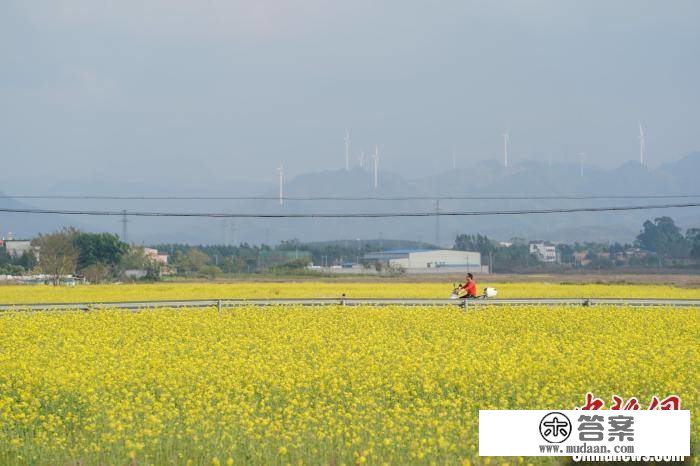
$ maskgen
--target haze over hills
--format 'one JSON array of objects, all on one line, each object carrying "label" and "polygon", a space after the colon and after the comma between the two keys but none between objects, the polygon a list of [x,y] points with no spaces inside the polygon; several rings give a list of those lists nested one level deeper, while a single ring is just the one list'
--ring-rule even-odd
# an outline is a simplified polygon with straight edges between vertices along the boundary
[{"label": "haze over hills", "polygon": [[[457,233],[482,233],[504,241],[515,236],[561,241],[588,240],[630,241],[638,232],[643,221],[661,215],[670,215],[683,227],[700,226],[700,208],[666,210],[476,217],[440,217],[438,225],[435,218],[328,219],[209,219],[129,218],[129,240],[140,243],[179,242],[206,244],[227,242],[272,243],[294,238],[304,241],[347,239],[394,238],[450,244]],[[409,180],[387,171],[380,171],[379,189],[374,190],[372,173],[366,169],[336,170],[302,174],[285,183],[285,195],[292,197],[314,197],[506,196],[671,195],[700,193],[697,181],[700,170],[700,152],[693,152],[680,160],[652,170],[636,162],[629,162],[609,171],[585,164],[582,178],[579,164],[553,164],[525,161],[506,168],[496,160],[485,160],[471,167]],[[319,201],[287,200],[281,207],[276,199],[261,200],[239,200],[175,201],[33,200],[32,206],[51,208],[252,213],[288,213],[427,212],[436,210],[435,200],[370,200],[352,201],[327,200]],[[522,200],[440,200],[440,211],[510,210],[657,204],[676,202],[680,200],[656,199]],[[70,224],[90,230],[121,232],[120,217],[80,217],[0,213],[0,232],[12,231],[19,236],[31,236]],[[194,192],[182,187],[167,189],[167,179],[156,184],[107,184],[98,182],[55,186],[48,192],[56,194],[132,195],[186,195]],[[274,187],[264,191],[255,181],[212,184],[208,189],[196,191],[197,195],[259,195],[274,198],[278,194]],[[0,198],[0,206],[10,208],[28,206],[29,202]]]}]

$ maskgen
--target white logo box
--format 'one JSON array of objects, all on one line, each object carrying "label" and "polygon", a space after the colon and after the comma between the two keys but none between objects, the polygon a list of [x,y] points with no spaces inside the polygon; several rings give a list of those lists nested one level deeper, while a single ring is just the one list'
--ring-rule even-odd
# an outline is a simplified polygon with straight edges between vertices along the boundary
[{"label": "white logo box", "polygon": [[[594,454],[590,448],[604,446],[611,451],[606,455],[617,456],[621,455],[636,456],[690,456],[690,411],[686,410],[480,410],[479,415],[479,456],[581,456]],[[566,440],[558,443],[555,437],[552,442],[546,440],[540,432],[540,424],[544,417],[553,413],[559,413],[567,417],[572,425],[570,434]],[[604,437],[602,441],[583,441],[579,439],[579,417],[583,416],[603,416]],[[633,440],[609,440],[609,417],[620,416],[633,416]],[[615,447],[632,446],[633,451],[615,451]],[[567,447],[580,449],[573,454]],[[564,418],[557,417],[556,425],[562,425],[558,422]]]}]

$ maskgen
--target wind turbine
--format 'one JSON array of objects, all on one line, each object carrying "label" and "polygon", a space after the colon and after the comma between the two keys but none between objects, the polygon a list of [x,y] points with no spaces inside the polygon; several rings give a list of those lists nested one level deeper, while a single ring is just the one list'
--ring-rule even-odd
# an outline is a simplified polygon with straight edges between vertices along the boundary
[{"label": "wind turbine", "polygon": [[645,137],[641,123],[640,122],[639,127],[640,153],[640,165],[644,165],[645,140]]},{"label": "wind turbine", "polygon": [[283,206],[283,189],[284,171],[283,164],[280,164],[278,168],[277,169],[279,173],[279,204]]},{"label": "wind turbine", "polygon": [[509,134],[507,130],[502,135],[502,136],[504,140],[504,167],[507,168],[508,166],[508,150]]},{"label": "wind turbine", "polygon": [[374,189],[378,189],[378,178],[379,156],[378,147],[379,146],[375,145],[375,150],[373,155],[372,156],[374,163]]},{"label": "wind turbine", "polygon": [[360,168],[364,168],[364,164],[365,156],[363,149],[362,151],[361,149],[359,159],[359,164]]},{"label": "wind turbine", "polygon": [[583,152],[581,152],[578,154],[580,158],[580,177],[583,178],[584,174],[584,166],[583,168],[585,153]]},{"label": "wind turbine", "polygon": [[345,167],[346,171],[349,171],[350,165],[350,134],[348,130],[346,130],[345,141],[345,154],[346,162]]}]

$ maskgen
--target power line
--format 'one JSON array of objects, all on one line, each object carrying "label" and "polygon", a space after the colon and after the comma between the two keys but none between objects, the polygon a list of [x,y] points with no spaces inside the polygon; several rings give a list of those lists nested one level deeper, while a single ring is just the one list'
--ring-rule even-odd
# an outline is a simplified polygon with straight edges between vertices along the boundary
[{"label": "power line", "polygon": [[656,195],[642,195],[638,194],[624,195],[534,195],[530,196],[516,195],[484,195],[408,196],[277,196],[257,196],[251,195],[229,196],[201,196],[197,195],[187,196],[164,195],[160,196],[142,195],[116,195],[112,196],[94,195],[14,195],[0,194],[0,199],[33,199],[56,200],[250,200],[291,201],[415,201],[424,200],[428,201],[451,200],[574,200],[619,199],[671,199],[700,198],[700,194]]},{"label": "power line", "polygon": [[191,217],[214,218],[376,218],[409,217],[460,216],[526,215],[531,214],[542,214],[588,212],[624,211],[678,208],[700,207],[700,203],[681,203],[677,204],[668,204],[625,206],[593,207],[542,209],[510,210],[466,211],[441,211],[407,212],[365,213],[287,213],[281,214],[269,213],[218,213],[196,212],[170,212],[120,211],[71,210],[49,209],[26,209],[0,208],[0,212],[34,214],[80,215],[89,216],[121,216],[142,217]]}]

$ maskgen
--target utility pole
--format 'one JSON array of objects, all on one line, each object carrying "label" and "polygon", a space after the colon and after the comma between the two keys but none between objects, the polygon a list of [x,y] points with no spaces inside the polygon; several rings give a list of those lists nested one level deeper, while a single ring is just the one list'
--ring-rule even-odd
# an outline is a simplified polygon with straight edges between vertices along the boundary
[{"label": "utility pole", "polygon": [[236,230],[235,223],[229,218],[223,220],[223,225],[222,223],[223,231],[223,237],[224,245],[233,245],[235,242],[235,234]]},{"label": "utility pole", "polygon": [[128,232],[127,225],[128,223],[127,212],[124,208],[122,211],[122,217],[121,221],[122,225],[122,231],[121,240],[126,243],[128,243]]}]

